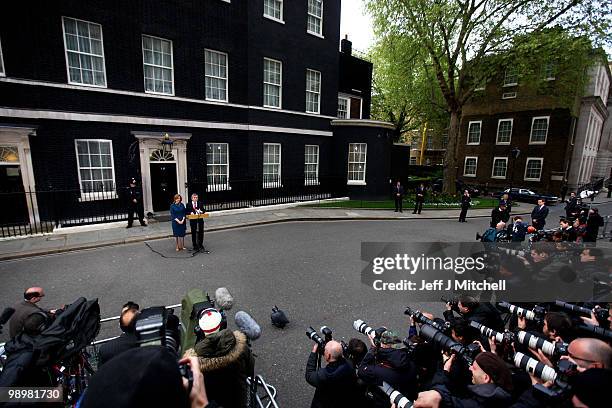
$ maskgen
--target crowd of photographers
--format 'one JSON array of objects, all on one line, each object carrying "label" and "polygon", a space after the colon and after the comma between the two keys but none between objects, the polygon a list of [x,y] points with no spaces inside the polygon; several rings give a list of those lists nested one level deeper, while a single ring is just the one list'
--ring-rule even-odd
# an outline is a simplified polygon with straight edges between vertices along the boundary
[{"label": "crowd of photographers", "polygon": [[453,301],[444,300],[447,307],[442,316],[436,317],[431,314],[407,308],[405,314],[409,316],[407,335],[404,339],[395,332],[384,327],[374,329],[362,320],[354,321],[354,328],[365,336],[363,341],[356,337],[345,343],[334,339],[330,328],[323,327],[320,334],[311,327],[306,334],[316,343],[306,365],[306,381],[316,388],[311,407],[392,407],[396,408],[463,407],[527,408],[548,407],[610,407],[610,399],[607,394],[612,384],[612,335],[608,305],[571,304],[560,301],[544,304],[479,303],[474,297],[464,295]]},{"label": "crowd of photographers", "polygon": [[[45,310],[38,305],[44,294],[44,289],[35,287],[24,291],[24,299],[12,308],[7,308],[0,317],[0,330],[8,322],[10,339],[0,351],[0,387],[62,387],[64,402],[58,402],[56,407],[68,405],[85,408],[107,407],[188,407],[192,408],[245,407],[256,391],[254,382],[248,383],[246,378],[254,378],[254,361],[250,343],[260,336],[261,328],[245,311],[238,311],[235,315],[236,330],[227,329],[226,311],[232,308],[233,300],[226,288],[218,288],[212,300],[200,290],[194,288],[183,300],[181,318],[175,316],[173,310],[161,306],[142,309],[134,302],[124,303],[119,318],[120,335],[105,342],[97,347],[97,359],[86,350],[98,334],[100,327],[100,312],[97,299],[87,301],[83,298],[54,311]],[[22,401],[15,400],[5,406],[24,406]],[[96,371],[91,365],[97,363]]]}]

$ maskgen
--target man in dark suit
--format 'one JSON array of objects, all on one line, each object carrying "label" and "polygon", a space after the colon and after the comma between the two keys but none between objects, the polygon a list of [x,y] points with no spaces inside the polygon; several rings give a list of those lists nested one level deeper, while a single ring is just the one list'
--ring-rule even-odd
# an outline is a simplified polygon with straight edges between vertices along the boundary
[{"label": "man in dark suit", "polygon": [[130,186],[128,190],[128,197],[129,201],[128,206],[128,224],[126,228],[131,228],[133,223],[134,213],[135,211],[138,215],[138,218],[141,226],[147,227],[147,225],[144,220],[144,210],[140,188],[137,187],[135,178],[130,178]]},{"label": "man in dark suit", "polygon": [[545,201],[541,199],[537,200],[537,204],[532,211],[531,215],[532,219],[532,226],[538,230],[542,230],[546,223],[546,217],[548,216],[549,210],[547,206],[545,205]]},{"label": "man in dark suit", "polygon": [[[200,249],[204,251],[203,243],[204,223],[203,219],[190,219],[190,224],[193,248],[194,252]],[[191,200],[187,203],[186,208],[187,214],[196,215],[203,214],[205,211],[203,205],[203,203],[199,201],[198,193],[193,193],[191,196]]]},{"label": "man in dark suit", "polygon": [[505,203],[501,202],[500,203],[497,208],[493,209],[491,215],[490,227],[495,228],[500,221],[505,222],[503,223],[508,223],[510,216],[507,210]]},{"label": "man in dark suit", "polygon": [[398,180],[396,184],[393,188],[393,195],[395,202],[395,212],[402,212],[402,204],[404,193],[404,189],[399,180]]},{"label": "man in dark suit", "polygon": [[424,184],[420,184],[420,186],[416,188],[415,193],[415,207],[413,213],[414,214],[421,214],[422,207],[425,200],[425,188]]}]

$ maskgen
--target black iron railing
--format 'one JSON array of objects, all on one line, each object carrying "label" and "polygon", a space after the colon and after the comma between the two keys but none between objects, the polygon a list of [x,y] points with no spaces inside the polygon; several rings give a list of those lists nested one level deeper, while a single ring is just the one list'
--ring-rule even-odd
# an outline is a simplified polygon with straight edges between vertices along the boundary
[{"label": "black iron railing", "polygon": [[[58,228],[127,220],[128,187],[113,188],[108,186],[94,191],[88,191],[81,189],[69,189],[33,190],[0,192],[0,238],[24,235],[30,235],[51,232]],[[230,180],[225,183],[211,185],[195,182],[188,184],[188,195],[196,191],[204,202],[207,211],[213,211],[327,199],[346,195],[346,181],[339,177],[322,177],[315,179],[298,178],[277,180],[252,179]],[[184,202],[188,201],[189,197],[184,197]]]}]

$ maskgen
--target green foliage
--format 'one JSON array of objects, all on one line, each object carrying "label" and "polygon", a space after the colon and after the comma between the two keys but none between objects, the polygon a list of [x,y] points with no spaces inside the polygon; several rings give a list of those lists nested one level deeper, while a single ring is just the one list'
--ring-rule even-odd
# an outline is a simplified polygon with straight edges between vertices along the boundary
[{"label": "green foliage", "polygon": [[[456,147],[458,140],[460,119],[463,107],[469,101],[477,87],[498,75],[499,69],[512,63],[527,68],[525,75],[537,75],[544,62],[555,59],[558,69],[580,75],[583,71],[586,42],[572,39],[588,38],[596,46],[612,43],[610,32],[612,16],[612,2],[608,0],[364,0],[367,9],[373,18],[375,33],[378,39],[377,48],[391,48],[377,52],[385,58],[381,82],[388,81],[381,89],[393,90],[405,75],[410,90],[403,89],[399,96],[386,98],[391,101],[411,99],[404,104],[396,104],[394,109],[407,115],[430,117],[431,109],[424,112],[409,110],[411,106],[425,107],[423,95],[438,96],[444,101],[444,108],[450,115],[450,123],[444,175],[445,191],[453,192],[457,166]],[[436,91],[428,93],[419,87],[420,80],[424,80],[425,90],[431,78],[435,78]],[[398,71],[399,82],[393,75],[385,74],[385,70]],[[563,98],[572,94],[568,89],[562,90]],[[566,105],[572,104],[569,97],[563,100]],[[393,63],[400,66],[389,68]],[[568,79],[568,87],[573,85]]]}]

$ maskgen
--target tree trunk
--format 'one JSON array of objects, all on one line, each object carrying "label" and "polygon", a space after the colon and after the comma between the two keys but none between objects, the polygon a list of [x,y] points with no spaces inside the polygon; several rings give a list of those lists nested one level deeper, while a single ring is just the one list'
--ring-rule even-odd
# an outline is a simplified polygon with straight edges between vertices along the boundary
[{"label": "tree trunk", "polygon": [[443,192],[449,194],[454,194],[456,191],[455,181],[456,181],[458,165],[457,160],[457,145],[459,140],[460,126],[460,121],[461,115],[460,111],[453,110],[450,114],[450,123],[448,131],[448,141],[445,154],[443,177]]}]

